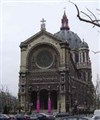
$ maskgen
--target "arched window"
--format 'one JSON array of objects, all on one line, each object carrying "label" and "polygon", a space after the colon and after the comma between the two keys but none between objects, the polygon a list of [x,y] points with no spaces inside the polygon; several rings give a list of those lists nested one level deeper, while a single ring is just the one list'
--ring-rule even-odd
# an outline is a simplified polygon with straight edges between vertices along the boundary
[{"label": "arched window", "polygon": [[77,63],[79,61],[79,57],[77,53],[75,53],[75,62]]},{"label": "arched window", "polygon": [[86,75],[84,71],[83,74],[83,80],[86,81]]}]

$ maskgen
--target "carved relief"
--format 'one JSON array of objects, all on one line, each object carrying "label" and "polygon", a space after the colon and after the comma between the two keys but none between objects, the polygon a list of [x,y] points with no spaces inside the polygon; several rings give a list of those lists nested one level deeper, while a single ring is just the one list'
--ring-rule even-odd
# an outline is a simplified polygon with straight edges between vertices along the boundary
[{"label": "carved relief", "polygon": [[52,84],[40,84],[36,83],[38,84],[31,84],[28,89],[29,92],[34,91],[39,91],[43,89],[50,90],[48,91],[54,90],[58,91],[59,89],[59,84],[58,83]]},{"label": "carved relief", "polygon": [[56,72],[38,72],[36,73],[32,73],[30,74],[28,79],[29,83],[46,83],[55,82],[55,83],[59,82],[59,74]]}]

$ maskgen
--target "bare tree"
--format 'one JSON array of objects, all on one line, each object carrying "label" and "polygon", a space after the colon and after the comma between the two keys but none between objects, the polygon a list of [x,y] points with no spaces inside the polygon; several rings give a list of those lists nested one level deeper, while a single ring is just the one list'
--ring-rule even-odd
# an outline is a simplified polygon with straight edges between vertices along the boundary
[{"label": "bare tree", "polygon": [[5,86],[2,85],[0,89],[0,112],[3,113],[14,112],[18,109],[17,108],[18,101],[16,97],[10,94],[9,90],[6,85],[6,89],[5,90]]},{"label": "bare tree", "polygon": [[[100,19],[96,17],[94,13],[87,8],[88,11],[91,15],[88,15],[88,14],[84,12],[79,10],[78,6],[74,3],[70,1],[68,2],[70,2],[75,5],[75,6],[77,10],[77,16],[79,19],[80,20],[84,22],[86,22],[94,25],[93,26],[93,27],[98,26],[96,27],[100,27]],[[81,13],[85,15],[87,18],[88,16],[88,19],[84,18],[81,17]],[[98,15],[100,15],[100,9],[95,9],[98,11]],[[90,16],[92,15],[92,17]]]},{"label": "bare tree", "polygon": [[95,100],[96,104],[96,108],[99,109],[100,109],[100,81],[98,73],[97,76],[96,84],[95,88],[96,96],[95,95],[96,102]]},{"label": "bare tree", "polygon": [[95,54],[100,53],[100,51],[91,51]]},{"label": "bare tree", "polygon": [[[89,15],[86,13],[82,11],[80,11],[77,5],[69,0],[69,2],[73,4],[76,8],[77,12],[77,16],[79,19],[81,21],[92,24],[94,28],[95,26],[100,27],[100,16],[98,19],[97,17],[94,13],[87,8],[87,11],[92,15]],[[95,54],[100,53],[100,51],[91,51]],[[98,17],[100,14],[100,9],[96,9],[98,13]],[[87,18],[85,18],[81,17],[81,13],[85,15]],[[99,29],[98,32],[100,33]]]}]

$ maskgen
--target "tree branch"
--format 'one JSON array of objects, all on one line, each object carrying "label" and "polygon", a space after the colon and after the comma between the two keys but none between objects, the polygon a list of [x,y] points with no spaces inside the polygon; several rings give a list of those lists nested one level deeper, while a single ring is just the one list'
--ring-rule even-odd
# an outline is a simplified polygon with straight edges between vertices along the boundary
[{"label": "tree branch", "polygon": [[88,11],[93,15],[96,20],[97,20],[96,16],[87,8]]},{"label": "tree branch", "polygon": [[[79,19],[80,20],[84,22],[86,22],[94,25],[95,26],[100,27],[100,22],[99,24],[100,19],[99,21],[94,14],[88,9],[88,11],[96,18],[94,20],[88,15],[85,13],[81,11],[81,12],[90,18],[90,20],[85,19],[80,16],[80,12],[78,6],[74,3],[73,2],[69,1],[70,2],[73,4],[74,4],[75,8],[76,6],[77,12],[77,16]],[[96,10],[100,11],[99,9]]]},{"label": "tree branch", "polygon": [[88,18],[90,18],[91,21],[93,21],[91,17],[85,13],[81,11],[81,13],[85,14]]}]

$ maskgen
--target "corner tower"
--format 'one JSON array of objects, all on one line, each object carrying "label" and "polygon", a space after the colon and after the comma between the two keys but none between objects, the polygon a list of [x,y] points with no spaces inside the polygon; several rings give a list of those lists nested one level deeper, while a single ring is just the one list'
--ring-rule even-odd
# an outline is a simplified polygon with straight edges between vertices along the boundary
[{"label": "corner tower", "polygon": [[69,30],[70,29],[68,25],[68,19],[64,10],[64,14],[61,21],[61,26],[60,30]]}]

